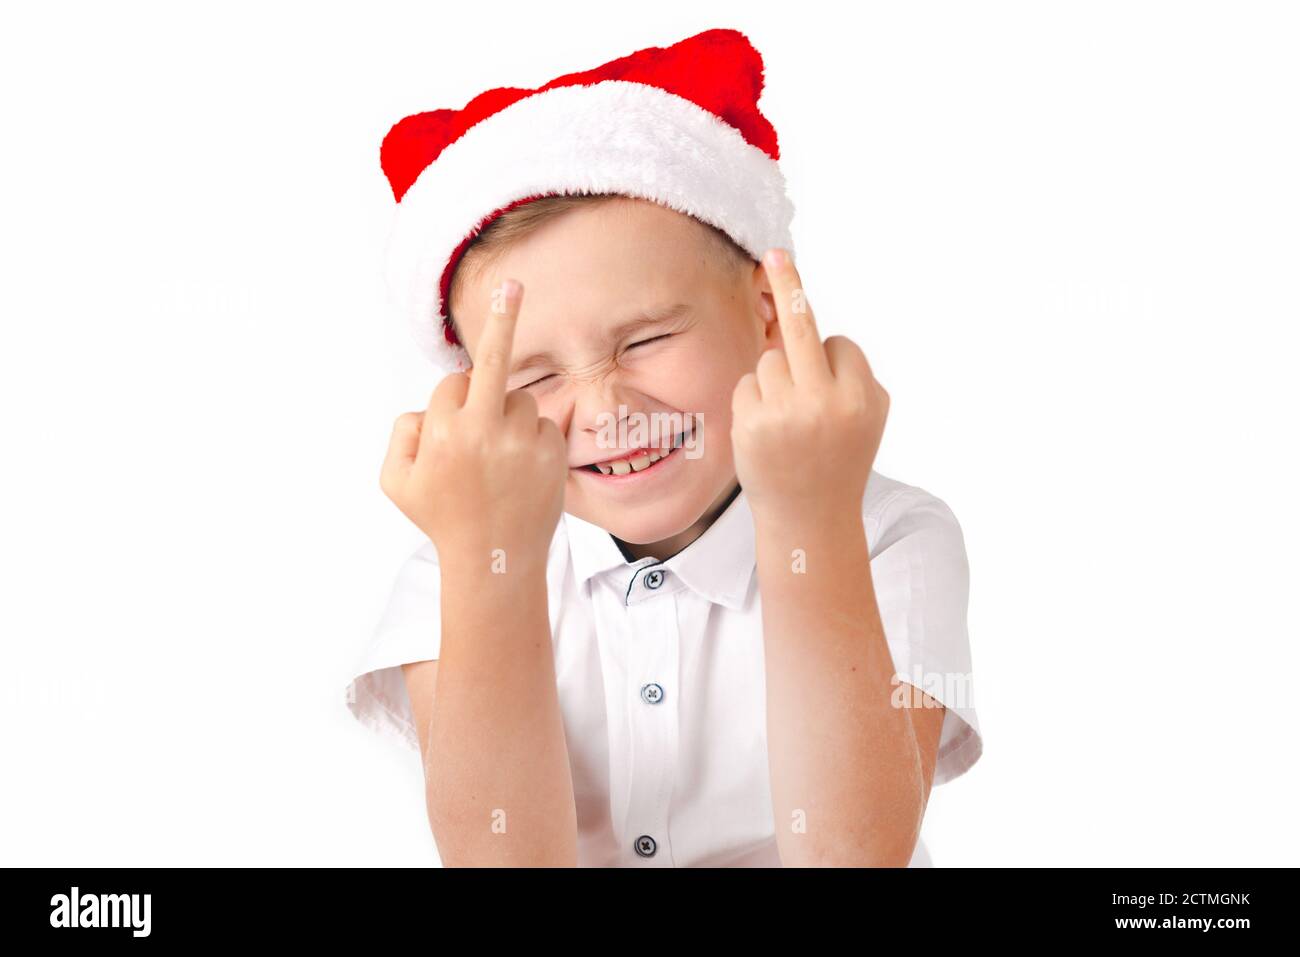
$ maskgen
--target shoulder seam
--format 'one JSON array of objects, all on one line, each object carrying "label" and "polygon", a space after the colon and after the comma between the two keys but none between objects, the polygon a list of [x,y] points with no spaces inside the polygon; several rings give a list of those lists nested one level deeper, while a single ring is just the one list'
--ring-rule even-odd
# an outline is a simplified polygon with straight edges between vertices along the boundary
[{"label": "shoulder seam", "polygon": [[893,491],[886,496],[883,500],[876,504],[874,508],[869,508],[864,510],[864,515],[882,517],[889,509],[896,499],[905,494],[910,489],[906,488],[900,488]]}]

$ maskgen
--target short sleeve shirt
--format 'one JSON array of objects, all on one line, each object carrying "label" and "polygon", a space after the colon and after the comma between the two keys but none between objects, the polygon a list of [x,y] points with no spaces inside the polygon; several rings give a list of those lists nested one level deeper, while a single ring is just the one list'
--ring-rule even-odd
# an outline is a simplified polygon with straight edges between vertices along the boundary
[{"label": "short sleeve shirt", "polygon": [[[579,866],[780,866],[771,798],[766,735],[765,662],[752,514],[742,489],[712,525],[688,547],[668,559],[626,560],[610,532],[566,512],[556,527],[547,562],[548,603],[557,685],[576,798]],[[872,471],[864,496],[863,513],[875,593],[896,675],[946,705],[932,787],[951,781],[971,767],[982,754],[982,737],[974,704],[967,619],[968,565],[962,532],[951,510],[935,496]],[[387,607],[353,671],[346,698],[350,711],[361,723],[415,751],[420,751],[401,664],[439,658],[439,564],[435,547],[427,540],[400,567]],[[932,865],[925,843],[919,840],[910,867]]]}]

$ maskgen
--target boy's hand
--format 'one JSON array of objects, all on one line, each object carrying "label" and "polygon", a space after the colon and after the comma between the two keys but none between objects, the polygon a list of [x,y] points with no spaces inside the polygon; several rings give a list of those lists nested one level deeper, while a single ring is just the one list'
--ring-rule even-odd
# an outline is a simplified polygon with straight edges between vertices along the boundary
[{"label": "boy's hand", "polygon": [[832,336],[822,343],[795,267],[783,250],[769,251],[763,261],[771,285],[784,347],[768,349],[759,359],[756,370],[741,377],[733,394],[731,435],[738,479],[755,514],[783,521],[811,513],[859,515],[868,477],[883,434],[890,396],[875,379],[863,351],[845,336]]},{"label": "boy's hand", "polygon": [[478,354],[470,373],[449,374],[435,389],[426,411],[403,414],[396,422],[381,474],[381,489],[431,540],[440,554],[447,552],[489,564],[501,556],[493,550],[502,548],[508,571],[511,559],[544,559],[561,513],[568,470],[566,440],[553,420],[539,417],[536,400],[525,391],[505,392],[522,289],[518,281],[508,280],[493,295],[493,305],[476,350]]}]

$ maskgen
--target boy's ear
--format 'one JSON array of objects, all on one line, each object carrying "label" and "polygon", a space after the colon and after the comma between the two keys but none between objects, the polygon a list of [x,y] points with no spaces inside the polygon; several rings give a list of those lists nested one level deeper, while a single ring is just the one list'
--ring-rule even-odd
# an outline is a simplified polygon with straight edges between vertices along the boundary
[{"label": "boy's ear", "polygon": [[760,263],[753,273],[755,314],[763,327],[764,340],[775,341],[779,339],[779,324],[772,291],[766,271]]},{"label": "boy's ear", "polygon": [[773,344],[779,343],[781,336],[780,323],[775,307],[773,295],[769,290],[760,294],[759,309],[764,325],[764,339]]}]

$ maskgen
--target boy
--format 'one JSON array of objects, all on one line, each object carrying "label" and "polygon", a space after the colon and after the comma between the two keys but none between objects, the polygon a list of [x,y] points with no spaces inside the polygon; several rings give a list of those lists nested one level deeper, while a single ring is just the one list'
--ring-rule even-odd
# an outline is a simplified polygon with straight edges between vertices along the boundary
[{"label": "boy", "polygon": [[421,750],[430,825],[445,865],[725,866],[928,865],[918,833],[931,786],[964,773],[983,750],[969,689],[965,548],[954,516],[937,498],[871,471],[889,403],[859,348],[841,336],[822,341],[790,255],[790,206],[779,171],[775,133],[757,108],[763,63],[742,34],[718,29],[528,90],[489,90],[462,109],[408,117],[387,136],[381,158],[400,204],[388,276],[429,356],[449,370],[424,411],[399,418],[382,471],[382,489],[430,539],[403,566],[387,612],[349,690],[354,715]]}]

